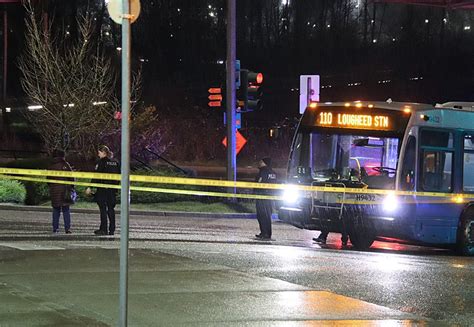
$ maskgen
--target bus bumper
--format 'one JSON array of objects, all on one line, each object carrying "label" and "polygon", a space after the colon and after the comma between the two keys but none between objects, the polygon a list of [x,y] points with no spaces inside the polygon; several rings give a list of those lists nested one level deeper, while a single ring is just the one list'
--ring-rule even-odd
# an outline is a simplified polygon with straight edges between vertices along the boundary
[{"label": "bus bumper", "polygon": [[289,207],[281,206],[278,211],[278,216],[280,220],[296,227],[304,229],[308,228],[306,223],[310,218],[307,213],[307,211],[302,208],[294,207]]}]

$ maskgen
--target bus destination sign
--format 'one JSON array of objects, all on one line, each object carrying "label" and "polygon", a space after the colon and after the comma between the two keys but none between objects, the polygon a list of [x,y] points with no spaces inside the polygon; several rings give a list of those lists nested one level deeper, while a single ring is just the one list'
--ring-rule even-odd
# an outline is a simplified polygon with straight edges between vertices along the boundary
[{"label": "bus destination sign", "polygon": [[383,130],[385,131],[393,129],[391,117],[387,115],[372,114],[364,113],[346,113],[326,110],[318,112],[316,120],[316,126],[338,128],[358,129],[379,130]]}]

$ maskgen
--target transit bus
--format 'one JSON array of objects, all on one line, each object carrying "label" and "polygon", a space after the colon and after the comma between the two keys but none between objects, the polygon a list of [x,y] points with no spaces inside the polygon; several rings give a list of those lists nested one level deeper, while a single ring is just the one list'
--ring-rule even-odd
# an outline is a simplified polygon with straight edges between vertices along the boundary
[{"label": "transit bus", "polygon": [[[295,134],[290,153],[287,174],[287,184],[279,212],[279,219],[300,228],[333,232],[347,232],[353,246],[358,249],[368,249],[376,238],[394,238],[411,243],[436,246],[456,246],[464,255],[474,255],[474,103],[452,102],[434,106],[430,104],[356,101],[336,103],[310,103],[301,118]],[[309,186],[314,188],[295,187],[294,185]]]}]

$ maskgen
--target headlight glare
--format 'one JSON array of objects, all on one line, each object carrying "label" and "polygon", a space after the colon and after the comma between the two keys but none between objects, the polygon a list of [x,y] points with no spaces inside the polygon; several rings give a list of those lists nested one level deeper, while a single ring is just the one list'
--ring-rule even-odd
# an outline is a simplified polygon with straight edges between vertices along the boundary
[{"label": "headlight glare", "polygon": [[284,189],[283,194],[283,200],[285,203],[292,204],[296,204],[301,196],[300,191],[296,189],[292,186],[288,186],[288,187]]},{"label": "headlight glare", "polygon": [[400,205],[400,201],[398,197],[393,193],[388,193],[383,200],[382,207],[383,205],[383,210],[388,213],[393,213],[397,211],[399,209]]}]

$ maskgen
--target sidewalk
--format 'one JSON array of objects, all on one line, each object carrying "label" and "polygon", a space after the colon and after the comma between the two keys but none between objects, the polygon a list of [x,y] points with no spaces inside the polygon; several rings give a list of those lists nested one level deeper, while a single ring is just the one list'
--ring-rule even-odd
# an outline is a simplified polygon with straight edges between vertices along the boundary
[{"label": "sidewalk", "polygon": [[[215,218],[217,217],[227,219],[256,219],[256,213],[216,213],[194,212],[167,211],[147,210],[130,210],[130,215],[141,216],[180,217],[207,218]],[[0,210],[23,211],[51,212],[51,208],[43,206],[32,206],[8,204],[0,204]],[[98,214],[100,210],[96,209],[76,208],[72,207],[71,211],[77,213],[94,214]],[[120,215],[120,207],[116,206],[116,213]],[[272,219],[276,219],[277,215],[273,214]]]}]

